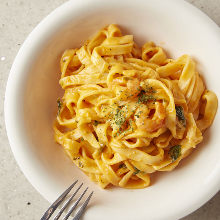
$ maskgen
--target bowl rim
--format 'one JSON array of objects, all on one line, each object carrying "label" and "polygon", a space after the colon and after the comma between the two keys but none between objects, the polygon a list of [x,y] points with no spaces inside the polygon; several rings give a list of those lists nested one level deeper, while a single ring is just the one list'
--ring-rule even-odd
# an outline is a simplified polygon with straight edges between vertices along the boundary
[{"label": "bowl rim", "polygon": [[[21,145],[25,142],[25,135],[21,132],[24,128],[22,122],[22,118],[18,118],[18,113],[22,113],[23,109],[21,106],[16,112],[15,110],[19,104],[19,100],[17,100],[17,90],[21,96],[24,91],[22,87],[22,80],[24,83],[26,75],[24,74],[18,74],[31,66],[31,61],[28,65],[26,61],[33,51],[37,51],[38,45],[42,45],[45,39],[51,35],[48,30],[56,29],[56,21],[63,18],[62,12],[71,6],[74,10],[78,7],[83,7],[91,3],[91,0],[78,1],[70,0],[61,5],[44,18],[33,30],[28,36],[22,45],[14,60],[13,64],[10,71],[6,87],[4,106],[4,114],[6,130],[10,146],[17,163],[25,176],[34,187],[44,198],[50,202],[52,202],[50,198],[42,187],[41,183],[37,179],[36,174],[34,177],[33,173],[45,173],[43,167],[34,159],[30,161],[27,161],[28,154],[31,155],[31,152],[20,151],[22,148],[16,146]],[[197,201],[196,203],[184,208],[174,215],[170,215],[170,219],[180,218],[186,216],[200,207],[213,197],[220,189],[220,175],[215,171],[216,178],[218,176],[215,183],[210,186]],[[198,15],[203,21],[209,24],[220,38],[220,29],[217,24],[213,21],[205,14],[197,8],[184,0],[177,2],[188,8]],[[101,4],[102,0],[93,0],[93,5]],[[220,164],[218,164],[218,171],[220,171]],[[172,0],[166,0],[170,2],[175,2]],[[34,60],[34,55],[31,59]],[[115,3],[117,0],[113,0]],[[26,146],[28,143],[26,140]],[[14,134],[18,133],[18,135]]]}]

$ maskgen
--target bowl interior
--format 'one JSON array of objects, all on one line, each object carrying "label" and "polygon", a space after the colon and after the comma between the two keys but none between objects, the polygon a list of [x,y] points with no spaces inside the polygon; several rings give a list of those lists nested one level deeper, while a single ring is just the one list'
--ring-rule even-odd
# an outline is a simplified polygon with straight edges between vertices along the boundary
[{"label": "bowl interior", "polygon": [[[23,65],[23,69],[19,68],[16,71],[23,76],[22,81],[17,87],[20,92],[16,92],[13,98],[19,106],[16,113],[14,112],[20,130],[16,135],[22,136],[20,143],[15,144],[10,141],[15,154],[20,150],[20,155],[16,156],[19,163],[23,160],[23,169],[34,186],[51,202],[75,179],[82,181],[88,186],[95,191],[95,196],[84,218],[91,219],[111,219],[115,216],[120,216],[120,219],[144,219],[147,215],[154,219],[172,219],[179,218],[197,208],[210,198],[216,191],[216,185],[220,184],[219,171],[220,167],[219,158],[220,149],[218,145],[220,141],[217,132],[219,128],[219,114],[216,115],[215,123],[206,133],[202,144],[172,172],[152,174],[152,187],[140,190],[127,190],[116,188],[103,190],[90,181],[83,173],[76,168],[65,154],[61,147],[54,142],[52,125],[57,111],[57,98],[62,96],[63,92],[60,88],[58,83],[60,75],[59,61],[64,49],[79,47],[92,35],[101,28],[111,23],[116,23],[122,28],[123,34],[133,34],[136,42],[140,45],[147,41],[153,41],[164,48],[170,57],[175,58],[184,54],[190,54],[197,62],[197,68],[205,80],[207,87],[219,94],[219,87],[217,78],[219,71],[217,65],[220,55],[220,44],[219,35],[214,24],[200,12],[184,2],[164,1],[125,1],[110,1],[102,2],[97,0],[92,3],[88,1],[70,1],[57,10],[42,22],[28,38],[16,59]],[[157,209],[160,202],[160,213]],[[195,24],[203,22],[201,26]],[[15,72],[14,66],[11,75]],[[24,168],[27,164],[30,168]]]}]

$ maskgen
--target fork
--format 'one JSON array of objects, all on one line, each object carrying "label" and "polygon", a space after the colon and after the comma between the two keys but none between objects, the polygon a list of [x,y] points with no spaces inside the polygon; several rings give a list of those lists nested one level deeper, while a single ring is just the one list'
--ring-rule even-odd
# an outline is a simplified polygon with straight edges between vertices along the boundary
[{"label": "fork", "polygon": [[[57,208],[65,198],[78,181],[77,179],[72,185],[59,196],[57,200],[49,207],[40,220],[48,220]],[[80,185],[75,191],[69,199],[68,199],[60,210],[54,218],[53,220],[58,220],[64,211],[70,203],[82,186],[83,184],[82,182]],[[88,204],[93,194],[93,191],[92,191],[84,202],[79,209],[75,215],[72,220],[79,220]],[[64,217],[63,220],[67,220],[72,213],[75,209],[80,201],[83,197],[88,189],[88,187],[87,187],[75,202]]]}]

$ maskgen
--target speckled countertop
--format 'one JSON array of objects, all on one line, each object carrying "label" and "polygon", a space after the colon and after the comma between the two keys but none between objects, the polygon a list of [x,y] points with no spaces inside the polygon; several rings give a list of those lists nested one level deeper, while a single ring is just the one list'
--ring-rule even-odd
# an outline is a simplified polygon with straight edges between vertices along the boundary
[{"label": "speckled countertop", "polygon": [[[3,109],[4,96],[7,78],[13,61],[21,45],[27,36],[40,21],[49,13],[54,9],[66,1],[67,0],[0,0],[0,98],[0,138],[1,142],[0,149],[0,220],[7,220],[11,219],[18,220],[38,220],[49,205],[49,204],[30,184],[23,175],[15,161],[10,148],[6,134],[4,122]],[[220,220],[220,192],[202,207],[193,213],[182,219],[187,220]],[[202,10],[220,26],[220,0],[187,0],[191,3]]]}]

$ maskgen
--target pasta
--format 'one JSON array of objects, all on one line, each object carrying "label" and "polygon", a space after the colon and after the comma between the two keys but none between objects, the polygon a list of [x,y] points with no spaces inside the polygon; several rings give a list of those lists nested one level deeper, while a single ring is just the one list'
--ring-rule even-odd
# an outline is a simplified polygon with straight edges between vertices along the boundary
[{"label": "pasta", "polygon": [[61,86],[65,91],[62,99],[58,99],[58,113],[54,125],[55,139],[64,149],[73,162],[77,166],[94,181],[98,183],[102,188],[112,185],[127,188],[144,188],[150,185],[150,174],[159,171],[172,171],[203,139],[203,133],[213,122],[217,109],[218,101],[215,93],[206,89],[202,79],[196,69],[195,63],[187,54],[175,59],[168,59],[163,49],[152,42],[148,42],[141,48],[134,42],[132,34],[123,36],[120,30],[116,25],[112,24],[98,32],[92,39],[87,41],[80,49],[69,49],[64,52],[60,61],[61,69],[61,78],[59,82]]}]

